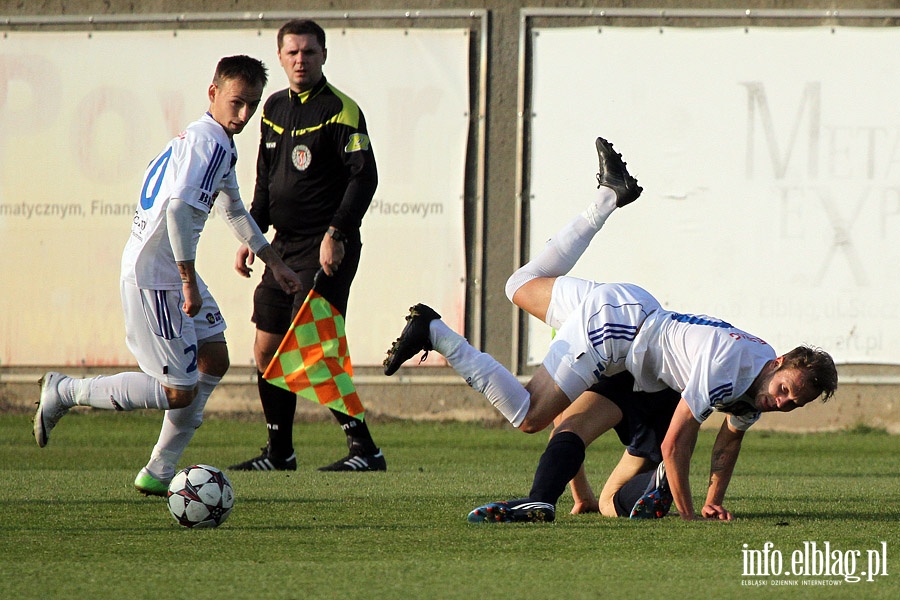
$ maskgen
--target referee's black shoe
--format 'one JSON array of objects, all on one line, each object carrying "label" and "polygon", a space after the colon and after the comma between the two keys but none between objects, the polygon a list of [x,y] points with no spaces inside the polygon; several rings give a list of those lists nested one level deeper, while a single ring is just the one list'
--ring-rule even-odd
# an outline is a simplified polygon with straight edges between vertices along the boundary
[{"label": "referee's black shoe", "polygon": [[426,305],[420,303],[410,308],[410,312],[406,319],[407,323],[400,335],[387,352],[387,356],[383,362],[384,373],[389,376],[396,372],[401,365],[420,351],[425,350],[425,355],[421,358],[424,362],[429,350],[434,350],[430,340],[430,321],[440,319],[440,315]]},{"label": "referee's black shoe", "polygon": [[376,448],[374,453],[367,454],[362,445],[356,442],[351,442],[349,445],[349,454],[345,457],[331,464],[318,468],[319,471],[328,472],[379,471],[387,471],[386,460],[381,450]]},{"label": "referee's black shoe", "polygon": [[610,188],[616,193],[617,200],[616,207],[621,207],[631,203],[638,199],[643,190],[638,184],[637,180],[629,174],[621,155],[614,150],[613,145],[602,137],[597,137],[595,144],[599,160],[599,171],[597,175],[598,187],[603,186]]},{"label": "referee's black shoe", "polygon": [[261,447],[261,455],[244,462],[229,466],[227,470],[238,471],[296,471],[297,467],[296,453],[292,453],[288,458],[280,458],[272,454],[269,447]]}]

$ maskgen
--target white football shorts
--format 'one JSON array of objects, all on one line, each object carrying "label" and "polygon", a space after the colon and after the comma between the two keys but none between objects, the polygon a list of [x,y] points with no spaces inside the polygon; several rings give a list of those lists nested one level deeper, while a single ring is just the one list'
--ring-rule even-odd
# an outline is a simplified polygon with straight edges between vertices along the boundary
[{"label": "white football shorts", "polygon": [[202,308],[194,318],[188,317],[182,310],[184,299],[181,290],[164,290],[142,289],[126,281],[121,281],[121,296],[125,319],[127,346],[137,360],[141,370],[157,379],[163,386],[178,389],[192,389],[198,383],[198,340],[204,340],[223,333],[226,328],[226,323],[215,300],[202,280],[198,280],[202,301]]},{"label": "white football shorts", "polygon": [[650,293],[636,285],[623,283],[597,283],[570,277],[559,277],[554,284],[547,319],[561,324],[542,364],[569,399],[573,401],[603,376],[610,376],[625,370],[625,358],[639,329],[648,315],[661,308],[660,304]]}]

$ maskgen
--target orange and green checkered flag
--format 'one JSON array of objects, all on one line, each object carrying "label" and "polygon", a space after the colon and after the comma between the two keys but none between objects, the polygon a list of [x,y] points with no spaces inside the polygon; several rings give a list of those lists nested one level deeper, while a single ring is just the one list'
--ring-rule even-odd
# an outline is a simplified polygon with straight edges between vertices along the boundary
[{"label": "orange and green checkered flag", "polygon": [[305,398],[359,419],[364,420],[364,409],[356,391],[352,378],[353,372],[346,339],[344,318],[327,300],[313,289],[309,293],[263,376],[268,381],[274,385],[292,391]]}]

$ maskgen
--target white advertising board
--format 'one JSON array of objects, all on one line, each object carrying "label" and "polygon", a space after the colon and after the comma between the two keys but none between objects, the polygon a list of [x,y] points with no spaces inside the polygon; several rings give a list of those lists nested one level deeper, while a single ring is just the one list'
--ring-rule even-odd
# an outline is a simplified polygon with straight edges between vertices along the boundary
[{"label": "white advertising board", "polygon": [[[126,347],[118,289],[119,261],[129,231],[145,167],[170,138],[208,109],[207,89],[218,59],[226,55],[247,54],[261,58],[269,66],[270,81],[265,95],[287,86],[276,56],[276,30],[221,30],[213,31],[160,31],[8,33],[0,43],[0,365],[126,365],[134,362]],[[468,30],[345,30],[328,30],[326,77],[358,102],[365,113],[379,169],[379,187],[363,225],[364,254],[348,307],[347,325],[351,354],[356,365],[380,364],[385,350],[401,330],[408,306],[418,301],[430,302],[459,332],[463,329],[466,282],[463,217],[464,170],[469,122]],[[199,244],[198,267],[225,314],[233,365],[252,363],[253,326],[249,321],[253,290],[263,267],[258,265],[251,280],[242,279],[232,270],[237,243],[225,225],[214,218],[208,223]],[[236,140],[239,152],[238,175],[245,204],[252,202],[260,113]]]},{"label": "white advertising board", "polygon": [[[900,31],[896,28],[737,28],[701,29],[611,28],[538,29],[534,31],[532,143],[529,253],[532,257],[558,228],[588,205],[594,192],[597,160],[593,144],[598,134],[614,142],[645,189],[642,198],[612,215],[572,274],[596,281],[632,281],[651,291],[669,309],[717,316],[768,341],[780,354],[803,342],[825,348],[841,363],[900,363],[900,279],[896,274],[900,248],[900,94],[898,85]],[[547,327],[532,319],[529,325],[528,361],[541,362],[550,337]]]}]

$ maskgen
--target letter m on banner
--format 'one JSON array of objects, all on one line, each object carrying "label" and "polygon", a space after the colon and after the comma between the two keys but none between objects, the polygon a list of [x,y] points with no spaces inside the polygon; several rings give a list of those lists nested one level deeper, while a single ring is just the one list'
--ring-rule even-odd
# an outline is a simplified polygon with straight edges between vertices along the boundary
[{"label": "letter m on banner", "polygon": [[347,346],[344,317],[323,297],[313,289],[305,300],[263,376],[268,381],[274,385],[292,391],[305,398],[360,419],[364,420],[364,410],[352,380],[352,366]]}]

